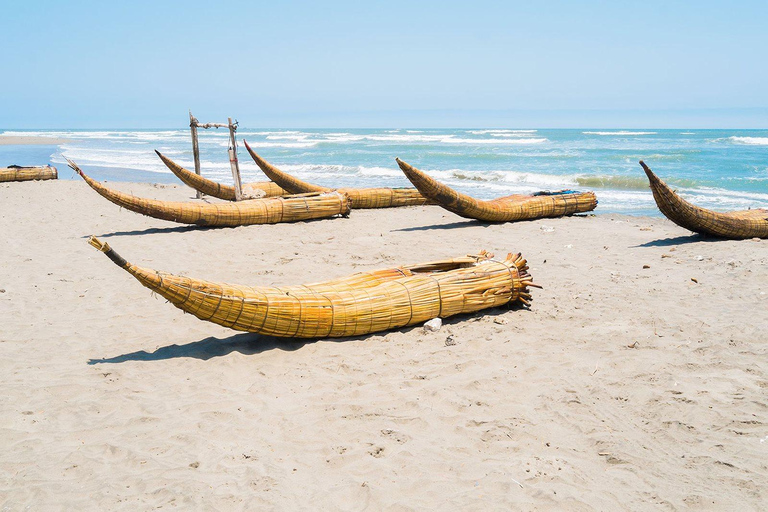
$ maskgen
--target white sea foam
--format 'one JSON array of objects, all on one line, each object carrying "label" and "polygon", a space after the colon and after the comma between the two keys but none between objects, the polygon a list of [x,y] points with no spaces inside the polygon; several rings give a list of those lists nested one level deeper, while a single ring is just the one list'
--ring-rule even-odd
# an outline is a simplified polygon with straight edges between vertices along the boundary
[{"label": "white sea foam", "polygon": [[[285,130],[281,130],[277,131],[246,131],[238,132],[238,135],[245,136],[257,136],[280,135],[285,135],[289,134],[294,135],[303,133],[299,131]],[[229,134],[226,131],[225,134]]]},{"label": "white sea foam", "polygon": [[[166,166],[160,161],[154,153],[145,151],[136,151],[125,149],[117,150],[84,148],[75,146],[63,145],[61,156],[55,154],[52,158],[53,163],[66,164],[65,158],[70,159],[85,167],[93,166],[111,168],[133,169],[150,172],[170,173]],[[172,152],[167,152],[170,157]]]},{"label": "white sea foam", "polygon": [[453,137],[452,135],[443,135],[409,134],[411,135],[393,133],[388,135],[365,135],[362,137],[366,140],[386,142],[428,142],[432,143],[437,142],[441,142],[445,139]]},{"label": "white sea foam", "polygon": [[768,137],[748,137],[732,136],[727,139],[734,143],[742,145],[768,145]]},{"label": "white sea foam", "polygon": [[298,141],[305,140],[310,136],[307,134],[276,134],[272,135],[265,136],[267,140],[294,140]]},{"label": "white sea foam", "polygon": [[456,144],[492,144],[496,145],[501,144],[505,145],[528,144],[538,144],[546,142],[549,139],[543,138],[530,138],[508,139],[475,139],[453,138],[447,138],[441,142]]},{"label": "white sea foam", "polygon": [[644,135],[654,135],[658,132],[642,131],[584,131],[583,134],[591,135],[612,136],[621,136]]},{"label": "white sea foam", "polygon": [[537,173],[495,170],[489,171],[471,171],[460,169],[430,171],[427,173],[439,180],[449,184],[451,183],[464,185],[469,184],[478,187],[484,187],[494,185],[506,188],[512,184],[517,186],[524,185],[529,185],[531,190],[539,190],[543,188],[569,188],[577,185],[576,175],[553,175]]},{"label": "white sea foam", "polygon": [[[316,146],[320,141],[289,142],[271,142],[253,141],[249,142],[249,146],[256,148],[307,148]],[[223,147],[229,147],[229,141],[225,141],[218,144]]]},{"label": "white sea foam", "polygon": [[494,134],[498,135],[507,134],[524,134],[535,133],[539,130],[527,129],[488,129],[486,130],[469,130],[466,132],[475,135]]},{"label": "white sea foam", "polygon": [[360,167],[358,173],[358,174],[362,176],[379,177],[395,177],[399,178],[404,177],[403,173],[398,169],[394,168],[374,167]]}]

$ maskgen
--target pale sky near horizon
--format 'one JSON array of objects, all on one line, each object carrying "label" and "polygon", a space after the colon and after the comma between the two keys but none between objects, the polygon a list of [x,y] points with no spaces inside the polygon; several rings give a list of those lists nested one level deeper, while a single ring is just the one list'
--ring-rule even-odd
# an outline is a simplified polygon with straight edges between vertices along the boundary
[{"label": "pale sky near horizon", "polygon": [[188,108],[202,120],[216,121],[232,115],[249,127],[713,127],[768,128],[768,58],[768,2],[655,1],[611,2],[412,2],[197,2],[49,2],[4,0],[2,5],[4,41],[0,61],[0,128],[138,128],[185,126]]}]

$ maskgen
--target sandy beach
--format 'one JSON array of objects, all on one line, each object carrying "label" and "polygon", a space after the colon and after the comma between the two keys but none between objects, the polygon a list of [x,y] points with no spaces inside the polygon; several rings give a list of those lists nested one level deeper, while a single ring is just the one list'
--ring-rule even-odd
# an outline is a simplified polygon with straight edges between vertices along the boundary
[{"label": "sandy beach", "polygon": [[[0,309],[0,436],[0,509],[136,510],[154,507],[217,510],[421,510],[430,509],[611,510],[624,509],[757,510],[765,506],[768,471],[767,345],[768,339],[768,241],[703,240],[661,218],[597,215],[489,226],[460,218],[434,206],[352,212],[351,218],[227,229],[198,229],[143,217],[112,205],[78,181],[1,184]],[[357,338],[310,342],[275,339],[231,331],[185,314],[159,299],[86,243],[93,233],[131,262],[151,268],[213,280],[256,285],[295,284],[342,276],[353,272],[462,255],[484,249],[500,254],[522,251],[538,284],[531,309],[497,309],[447,320],[440,332],[427,333],[419,326]],[[116,183],[114,188],[158,199],[189,200],[195,194],[182,186]]]}]

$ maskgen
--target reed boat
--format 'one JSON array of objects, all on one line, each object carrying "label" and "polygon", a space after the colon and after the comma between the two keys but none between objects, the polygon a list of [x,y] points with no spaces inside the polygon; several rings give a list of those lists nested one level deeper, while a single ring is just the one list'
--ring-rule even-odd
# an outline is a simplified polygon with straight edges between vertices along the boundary
[{"label": "reed boat", "polygon": [[508,222],[556,217],[591,211],[598,205],[594,192],[561,191],[557,192],[541,192],[531,195],[512,195],[487,201],[480,200],[458,192],[432,178],[425,173],[396,158],[397,163],[406,176],[421,193],[447,210],[463,217],[490,222]]},{"label": "reed boat", "polygon": [[354,209],[366,209],[424,205],[429,203],[428,199],[423,196],[418,190],[411,188],[347,188],[331,189],[302,181],[279,169],[262,158],[244,141],[245,146],[250,155],[263,172],[275,183],[292,193],[326,192],[334,190],[347,194],[350,198]]},{"label": "reed boat", "polygon": [[76,171],[92,189],[114,204],[140,214],[167,221],[205,226],[231,227],[258,224],[270,224],[349,215],[350,203],[348,197],[337,192],[304,194],[291,196],[248,200],[238,202],[215,204],[200,202],[173,202],[142,198],[110,189],[86,175],[74,162],[68,161],[70,167]]},{"label": "reed boat", "polygon": [[488,253],[378,271],[354,274],[345,278],[305,285],[281,287],[255,287],[211,282],[151,270],[133,265],[117,254],[108,244],[91,237],[89,243],[134,277],[144,286],[165,298],[178,308],[203,320],[237,330],[272,336],[294,338],[317,338],[354,336],[419,324],[436,317],[443,318],[512,303],[528,305],[531,297],[527,287],[534,286],[525,260],[519,253],[498,261]]},{"label": "reed boat", "polygon": [[[185,184],[194,189],[204,194],[224,200],[235,201],[235,187],[222,184],[205,178],[197,174],[186,169],[160,153],[161,152],[155,151],[164,164]],[[242,184],[242,190],[243,196],[247,199],[282,196],[292,194],[275,183],[270,181],[264,182],[257,182]]]},{"label": "reed boat", "polygon": [[41,180],[49,180],[58,178],[57,171],[55,167],[49,165],[45,166],[22,166],[12,165],[6,168],[0,168],[0,182],[26,181]]},{"label": "reed boat", "polygon": [[671,221],[684,228],[697,233],[730,239],[768,238],[768,209],[757,209],[729,212],[716,212],[696,206],[682,198],[657,176],[644,162],[640,160],[640,164],[648,177],[655,202],[662,213]]}]

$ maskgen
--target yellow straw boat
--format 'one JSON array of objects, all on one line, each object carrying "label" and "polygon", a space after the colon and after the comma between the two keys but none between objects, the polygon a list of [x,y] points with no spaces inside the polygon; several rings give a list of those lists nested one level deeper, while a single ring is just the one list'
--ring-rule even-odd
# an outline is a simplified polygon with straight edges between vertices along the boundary
[{"label": "yellow straw boat", "polygon": [[542,192],[532,195],[513,195],[488,201],[479,200],[458,192],[428,176],[423,172],[396,158],[397,163],[406,176],[423,195],[446,209],[463,217],[490,222],[508,222],[569,215],[593,210],[598,204],[594,193],[590,192],[581,193],[576,191]]},{"label": "yellow straw boat", "polygon": [[73,162],[69,160],[69,165],[81,176],[92,189],[111,202],[134,212],[159,219],[181,223],[205,226],[231,227],[258,224],[270,224],[333,217],[338,215],[347,216],[350,211],[349,199],[344,195],[337,192],[308,194],[283,197],[278,197],[219,204],[200,202],[172,202],[141,198],[110,189],[89,177]]},{"label": "yellow straw boat", "polygon": [[136,278],[141,284],[165,298],[178,308],[201,319],[237,330],[290,338],[317,338],[355,336],[422,323],[436,317],[443,318],[516,302],[528,305],[531,298],[527,288],[533,285],[526,262],[518,253],[497,261],[485,252],[480,255],[351,275],[342,279],[298,286],[276,287],[254,287],[211,282],[144,269],[127,262],[108,246],[92,236],[89,243],[107,255],[113,262]]},{"label": "yellow straw boat", "polygon": [[[184,183],[190,187],[206,195],[225,200],[235,201],[235,190],[234,186],[224,185],[205,178],[184,168],[159,152],[155,151],[160,158],[169,169]],[[275,197],[292,194],[273,182],[269,181],[264,182],[256,182],[243,184],[242,191],[245,198],[254,198]]]},{"label": "yellow straw boat", "polygon": [[694,205],[683,199],[665,183],[655,175],[652,171],[644,162],[639,161],[649,180],[651,189],[656,203],[660,210],[669,220],[682,227],[697,233],[730,239],[768,238],[768,209],[756,209],[723,213],[711,211]]},{"label": "yellow straw boat", "polygon": [[245,147],[256,163],[267,176],[281,187],[293,193],[326,192],[333,190],[346,194],[350,197],[353,209],[366,209],[424,205],[430,203],[418,190],[411,188],[350,188],[330,189],[305,182],[294,177],[267,162],[252,150],[244,140]]},{"label": "yellow straw boat", "polygon": [[39,180],[46,180],[57,179],[57,169],[52,166],[32,166],[28,167],[13,165],[6,168],[0,168],[0,182],[28,181]]}]

